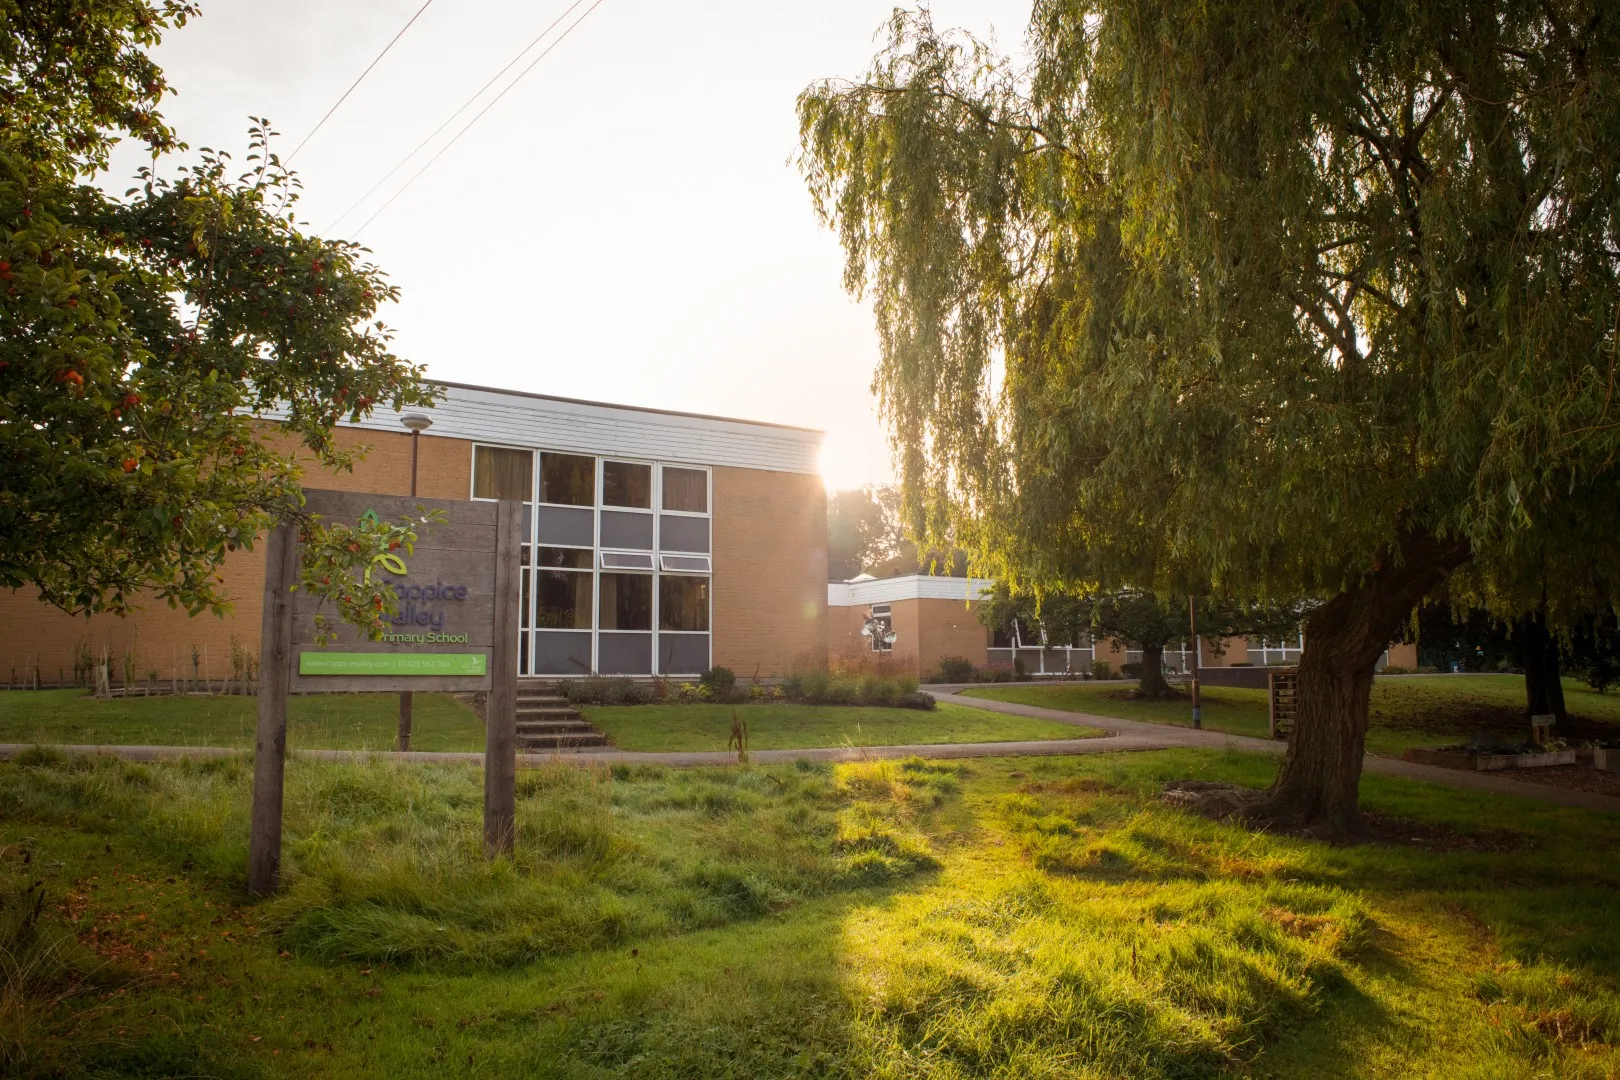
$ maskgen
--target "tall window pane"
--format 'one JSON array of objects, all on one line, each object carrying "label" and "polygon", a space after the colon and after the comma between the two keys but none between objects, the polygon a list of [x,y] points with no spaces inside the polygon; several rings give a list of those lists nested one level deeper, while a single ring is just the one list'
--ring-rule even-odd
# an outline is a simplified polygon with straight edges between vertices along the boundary
[{"label": "tall window pane", "polygon": [[600,617],[599,628],[603,630],[651,630],[652,577],[647,575],[604,573],[600,575]]},{"label": "tall window pane", "polygon": [[660,578],[659,629],[675,631],[707,631],[709,627],[709,582],[707,578],[664,576]]},{"label": "tall window pane", "polygon": [[603,466],[603,505],[609,506],[651,509],[651,465],[606,461]]},{"label": "tall window pane", "polygon": [[699,513],[707,513],[707,472],[700,470],[666,467],[663,471],[662,509],[666,510]]},{"label": "tall window pane", "polygon": [[533,455],[532,451],[479,446],[474,450],[473,497],[483,499],[514,499],[527,502],[532,499],[532,479]]},{"label": "tall window pane", "polygon": [[595,506],[595,459],[587,456],[541,452],[541,502],[564,505]]},{"label": "tall window pane", "polygon": [[537,580],[538,600],[535,624],[538,629],[589,629],[591,624],[591,574],[556,570],[539,570],[534,573]]}]

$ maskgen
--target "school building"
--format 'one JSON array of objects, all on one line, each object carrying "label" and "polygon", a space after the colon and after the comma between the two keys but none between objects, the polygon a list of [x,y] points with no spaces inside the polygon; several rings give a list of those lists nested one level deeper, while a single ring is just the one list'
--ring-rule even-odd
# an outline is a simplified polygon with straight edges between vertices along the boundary
[{"label": "school building", "polygon": [[[1052,640],[1038,624],[989,628],[980,623],[977,610],[979,598],[994,589],[993,580],[916,574],[878,579],[866,575],[827,585],[828,654],[834,657],[872,650],[889,654],[898,665],[921,678],[937,670],[941,658],[962,657],[979,667],[1015,666],[1034,677],[1086,676],[1096,661],[1104,661],[1116,675],[1124,664],[1141,662],[1141,649],[1120,646],[1082,634],[1069,641]],[[1201,639],[1198,663],[1201,669],[1263,667],[1297,663],[1304,642],[1300,636],[1285,642],[1269,642],[1238,637],[1219,642]],[[1417,667],[1415,644],[1393,644],[1379,666]],[[1163,655],[1166,670],[1187,673],[1193,660],[1191,648],[1165,648]],[[893,644],[886,643],[880,629],[893,631]]]},{"label": "school building", "polygon": [[[410,495],[414,459],[417,496],[440,499],[519,499],[524,505],[520,674],[527,676],[602,674],[694,676],[718,664],[744,677],[785,675],[795,663],[823,659],[826,651],[826,499],[818,469],[822,432],[802,428],[442,382],[444,400],[421,413],[430,423],[416,435],[397,413],[380,413],[336,430],[340,446],[370,448],[351,474],[307,468],[306,487],[383,494]],[[228,556],[222,574],[235,606],[231,617],[194,616],[153,603],[131,617],[68,617],[22,591],[0,595],[0,676],[13,684],[71,682],[76,661],[108,652],[113,682],[194,677],[222,679],[245,657],[258,658],[263,582],[263,544]]]}]

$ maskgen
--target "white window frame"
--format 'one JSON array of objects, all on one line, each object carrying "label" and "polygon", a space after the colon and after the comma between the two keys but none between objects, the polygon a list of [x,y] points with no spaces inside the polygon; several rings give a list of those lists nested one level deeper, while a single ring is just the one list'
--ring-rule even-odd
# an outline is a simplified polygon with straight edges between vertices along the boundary
[{"label": "white window frame", "polygon": [[[714,508],[712,467],[674,462],[659,462],[656,469],[656,481],[657,489],[654,505],[660,515],[667,514],[673,516],[696,518],[712,518]],[[668,510],[662,508],[663,478],[664,468],[673,468],[704,473],[706,487],[705,504],[708,509],[703,512]]]},{"label": "white window frame", "polygon": [[539,465],[538,452],[534,448],[489,442],[473,442],[470,452],[469,463],[469,501],[496,502],[500,500],[476,496],[476,472],[477,452],[479,448],[507,450],[526,452],[531,455],[531,486],[530,497],[522,502],[526,505],[535,505],[535,499],[538,493],[538,471]]}]

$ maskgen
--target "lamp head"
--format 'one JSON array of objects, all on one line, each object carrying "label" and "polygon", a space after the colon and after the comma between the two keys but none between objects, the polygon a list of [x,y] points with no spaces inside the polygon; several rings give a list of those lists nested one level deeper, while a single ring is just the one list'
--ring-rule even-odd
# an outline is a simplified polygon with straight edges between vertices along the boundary
[{"label": "lamp head", "polygon": [[417,412],[402,414],[400,421],[407,429],[414,433],[419,433],[430,427],[433,422],[431,417],[424,413]]}]

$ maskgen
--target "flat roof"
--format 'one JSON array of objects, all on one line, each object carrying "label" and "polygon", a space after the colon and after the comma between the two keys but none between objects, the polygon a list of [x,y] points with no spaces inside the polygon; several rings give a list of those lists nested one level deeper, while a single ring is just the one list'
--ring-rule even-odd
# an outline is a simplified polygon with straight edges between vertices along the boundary
[{"label": "flat roof", "polygon": [[745,424],[821,435],[825,435],[825,430],[808,427],[717,415],[623,404],[589,399],[583,399],[518,390],[430,378],[423,381],[447,387],[572,404],[687,418]]},{"label": "flat roof", "polygon": [[[824,433],[816,429],[652,408],[628,406],[441,380],[424,380],[444,393],[436,404],[422,409],[434,421],[426,436],[455,438],[482,444],[693,465],[735,467],[819,475],[819,456]],[[400,413],[385,406],[354,422],[340,420],[341,426],[401,434]],[[279,408],[262,414],[265,419],[281,419],[285,414]]]}]

